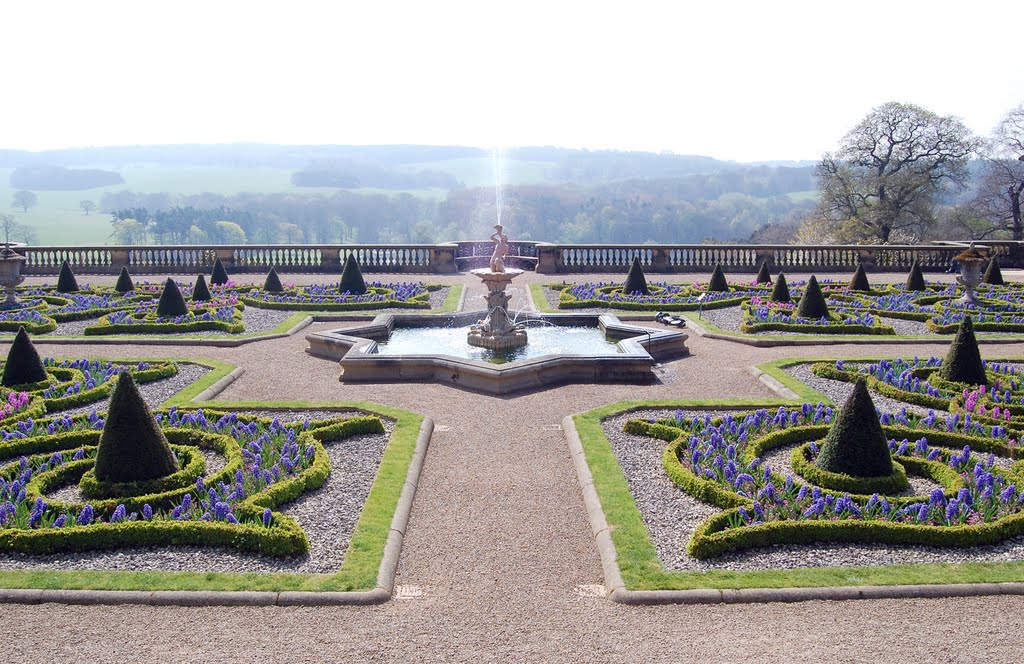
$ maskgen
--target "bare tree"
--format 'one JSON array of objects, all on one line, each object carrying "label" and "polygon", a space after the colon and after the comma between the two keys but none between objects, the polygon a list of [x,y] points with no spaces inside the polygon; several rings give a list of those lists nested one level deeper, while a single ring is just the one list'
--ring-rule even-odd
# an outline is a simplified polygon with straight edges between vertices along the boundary
[{"label": "bare tree", "polygon": [[874,239],[884,244],[894,239],[918,239],[935,220],[935,199],[949,188],[963,188],[969,176],[967,162],[977,143],[963,123],[955,117],[938,115],[918,106],[896,102],[889,102],[873,110],[841,140],[839,151],[825,155],[815,170],[821,195],[819,212],[823,218],[840,227],[845,234],[855,231],[863,239]]},{"label": "bare tree", "polygon": [[983,218],[988,222],[985,229],[992,233],[1004,232],[1016,241],[1024,240],[1024,222],[1022,218],[1022,199],[1024,195],[1024,103],[1006,114],[996,127],[991,138],[985,145],[985,159],[979,182],[978,192],[971,204],[976,216]]},{"label": "bare tree", "polygon": [[19,190],[14,193],[12,199],[12,207],[21,207],[25,213],[29,208],[37,204],[38,200],[36,195],[34,192],[26,190]]}]

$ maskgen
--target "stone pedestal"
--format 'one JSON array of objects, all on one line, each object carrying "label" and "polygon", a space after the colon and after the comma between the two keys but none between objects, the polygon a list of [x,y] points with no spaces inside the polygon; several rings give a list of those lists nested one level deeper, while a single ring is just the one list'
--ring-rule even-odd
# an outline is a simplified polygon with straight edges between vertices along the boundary
[{"label": "stone pedestal", "polygon": [[496,350],[508,350],[525,346],[527,342],[527,334],[525,329],[514,324],[508,316],[508,305],[510,297],[506,291],[507,287],[516,276],[522,274],[523,270],[510,268],[500,272],[494,272],[489,269],[472,270],[471,273],[480,278],[489,289],[486,297],[488,314],[486,318],[477,325],[473,326],[467,337],[467,342],[471,345]]},{"label": "stone pedestal", "polygon": [[0,286],[4,287],[6,291],[6,298],[3,303],[5,307],[12,307],[17,303],[16,290],[16,286],[20,284],[25,280],[25,275],[21,273],[23,265],[26,261],[25,257],[11,251],[9,255],[0,255]]}]

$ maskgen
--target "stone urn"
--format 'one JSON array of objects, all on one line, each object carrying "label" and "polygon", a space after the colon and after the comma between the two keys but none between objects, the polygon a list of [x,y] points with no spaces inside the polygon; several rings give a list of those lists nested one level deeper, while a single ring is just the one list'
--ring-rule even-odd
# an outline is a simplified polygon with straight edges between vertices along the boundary
[{"label": "stone urn", "polygon": [[6,297],[3,303],[4,308],[12,308],[17,304],[16,287],[25,280],[25,275],[21,272],[27,258],[10,249],[9,245],[0,250],[0,286],[3,286],[6,292]]},{"label": "stone urn", "polygon": [[983,279],[982,268],[988,260],[982,251],[987,252],[988,247],[977,246],[972,242],[969,248],[954,258],[961,266],[961,273],[956,280],[964,289],[964,294],[953,303],[966,306],[981,306],[976,296],[976,289]]}]

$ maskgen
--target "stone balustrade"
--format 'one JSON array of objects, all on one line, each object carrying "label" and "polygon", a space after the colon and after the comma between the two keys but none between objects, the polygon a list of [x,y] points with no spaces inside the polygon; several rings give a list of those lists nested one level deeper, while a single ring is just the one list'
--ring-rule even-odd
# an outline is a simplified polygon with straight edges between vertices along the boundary
[{"label": "stone balustrade", "polygon": [[[366,273],[450,274],[486,266],[494,243],[487,241],[462,241],[437,244],[285,245],[241,245],[35,246],[14,247],[27,258],[25,275],[57,275],[62,260],[68,260],[77,274],[117,274],[124,265],[133,274],[190,274],[209,271],[218,256],[230,273],[264,273],[272,266],[283,272],[338,274],[348,254],[354,254]],[[937,242],[919,245],[851,245],[571,244],[513,241],[505,264],[546,274],[595,273],[624,273],[636,255],[647,273],[681,273],[710,272],[717,263],[727,272],[755,272],[764,260],[774,272],[850,272],[860,263],[872,271],[905,272],[916,258],[924,271],[946,271],[954,256],[966,246],[963,242]],[[1004,267],[1024,267],[1024,250],[1019,242],[986,242]]]}]

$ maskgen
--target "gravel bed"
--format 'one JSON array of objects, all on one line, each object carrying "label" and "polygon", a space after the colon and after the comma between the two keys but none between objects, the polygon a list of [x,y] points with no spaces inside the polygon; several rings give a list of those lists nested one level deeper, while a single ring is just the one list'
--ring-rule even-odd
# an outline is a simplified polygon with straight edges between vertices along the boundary
[{"label": "gravel bed", "polygon": [[[648,533],[662,563],[667,569],[683,571],[788,569],[813,567],[864,566],[922,563],[1001,562],[1024,560],[1024,536],[995,545],[977,547],[965,550],[917,546],[830,544],[798,545],[779,545],[726,554],[710,560],[698,560],[686,554],[686,547],[693,532],[700,523],[721,509],[700,502],[675,486],[664,472],[661,459],[665,444],[654,439],[626,434],[622,427],[628,419],[673,417],[676,411],[637,411],[605,420],[604,429],[626,477],[628,486],[647,528]],[[703,412],[687,412],[689,417]]]},{"label": "gravel bed", "polygon": [[[186,546],[178,547],[140,547],[103,551],[32,556],[14,553],[0,553],[0,569],[110,570],[129,571],[263,572],[332,573],[341,566],[352,533],[372,484],[391,433],[391,424],[385,421],[387,431],[382,434],[367,434],[325,444],[332,470],[324,486],[301,496],[279,510],[297,520],[310,540],[310,552],[304,555],[279,559],[219,548]],[[276,416],[293,420],[317,414],[302,412],[277,412]],[[320,412],[329,417],[338,413]]]},{"label": "gravel bed", "polygon": [[[814,389],[826,395],[837,405],[842,405],[853,391],[854,383],[819,377],[812,372],[810,362],[786,366],[785,371],[790,375]],[[918,405],[910,404],[884,396],[872,391],[871,396],[872,400],[879,411],[897,412],[905,406],[909,412],[927,416],[930,409]],[[936,411],[937,415],[942,416],[946,415],[947,411]],[[857,363],[846,363],[849,368],[857,367]]]}]

